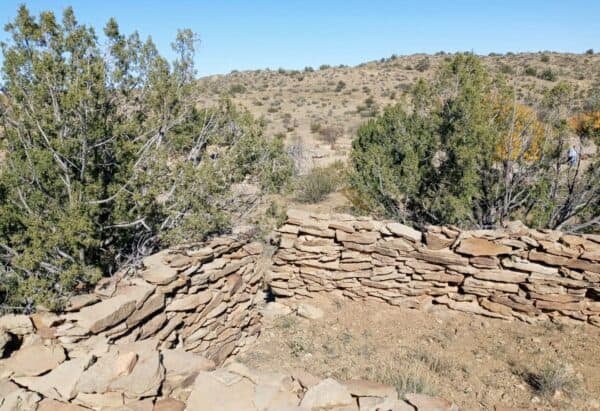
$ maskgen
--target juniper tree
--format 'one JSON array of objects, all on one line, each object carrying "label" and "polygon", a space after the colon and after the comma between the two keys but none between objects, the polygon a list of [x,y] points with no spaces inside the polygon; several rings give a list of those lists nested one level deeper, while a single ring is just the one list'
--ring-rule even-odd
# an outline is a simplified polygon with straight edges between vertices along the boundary
[{"label": "juniper tree", "polygon": [[561,83],[549,90],[547,98],[535,109],[518,104],[514,89],[502,78],[492,77],[475,56],[468,54],[457,56],[438,72],[433,81],[419,81],[408,94],[408,108],[400,104],[386,109],[383,114],[360,127],[352,146],[350,184],[355,193],[353,199],[357,205],[383,215],[418,224],[456,224],[469,227],[490,227],[512,218],[519,218],[537,227],[563,228],[583,224],[582,228],[598,227],[598,200],[600,192],[598,157],[592,158],[590,164],[569,168],[564,164],[567,140],[571,133],[565,120],[571,115],[568,87]]},{"label": "juniper tree", "polygon": [[70,292],[89,287],[102,275],[114,272],[124,262],[172,241],[192,241],[226,229],[232,204],[231,184],[249,179],[268,189],[278,188],[292,172],[290,162],[284,155],[281,141],[266,141],[261,126],[226,102],[215,108],[200,108],[196,102],[194,57],[196,37],[190,30],[180,30],[172,46],[177,58],[171,63],[161,56],[150,37],[143,41],[138,34],[124,35],[113,18],[104,28],[105,42],[101,41],[92,28],[77,22],[72,8],[65,9],[60,22],[52,12],[43,12],[36,18],[23,5],[13,22],[4,26],[10,37],[2,46],[4,57],[2,73],[4,83],[0,104],[3,161],[0,165],[0,258],[4,267],[0,274],[0,302],[18,308],[32,309],[38,303],[58,308]]}]

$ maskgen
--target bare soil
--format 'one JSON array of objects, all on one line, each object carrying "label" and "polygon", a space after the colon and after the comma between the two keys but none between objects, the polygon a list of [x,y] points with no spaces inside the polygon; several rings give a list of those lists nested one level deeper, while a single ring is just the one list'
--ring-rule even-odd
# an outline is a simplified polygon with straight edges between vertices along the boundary
[{"label": "bare soil", "polygon": [[[464,410],[491,409],[497,405],[542,409],[583,410],[600,408],[600,329],[587,325],[545,323],[537,325],[492,319],[453,311],[437,306],[424,311],[392,306],[374,301],[356,302],[329,294],[304,301],[324,310],[325,316],[319,320],[308,320],[292,314],[266,321],[258,342],[237,359],[255,368],[280,370],[290,372],[299,367],[319,377],[331,377],[341,380],[357,378],[375,380],[396,386],[400,395],[406,392],[422,392],[438,395],[454,401]],[[292,307],[299,302],[282,301]]]}]

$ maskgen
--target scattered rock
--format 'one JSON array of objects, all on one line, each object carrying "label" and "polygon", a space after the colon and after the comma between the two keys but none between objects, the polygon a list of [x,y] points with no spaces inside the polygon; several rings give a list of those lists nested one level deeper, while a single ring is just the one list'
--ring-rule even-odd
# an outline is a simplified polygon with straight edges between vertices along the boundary
[{"label": "scattered rock", "polygon": [[458,406],[447,400],[437,397],[432,397],[427,395],[421,394],[406,394],[405,396],[407,401],[416,408],[417,411],[459,411]]},{"label": "scattered rock", "polygon": [[297,306],[297,314],[302,317],[313,320],[316,320],[322,318],[324,314],[322,310],[309,304],[302,303]]},{"label": "scattered rock", "polygon": [[316,410],[337,407],[349,407],[356,404],[347,388],[331,378],[329,378],[322,381],[318,384],[308,389],[303,398],[300,404],[301,406],[311,410]]}]

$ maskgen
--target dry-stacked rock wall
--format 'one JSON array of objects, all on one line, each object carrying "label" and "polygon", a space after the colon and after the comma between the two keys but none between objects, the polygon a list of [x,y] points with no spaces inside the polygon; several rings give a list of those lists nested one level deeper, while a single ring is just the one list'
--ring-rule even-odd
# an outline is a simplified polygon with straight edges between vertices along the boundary
[{"label": "dry-stacked rock wall", "polygon": [[256,303],[261,297],[258,289],[264,273],[256,266],[263,247],[260,243],[247,243],[224,237],[220,237],[204,244],[165,250],[144,259],[142,268],[136,272],[120,273],[111,278],[105,278],[92,293],[72,297],[64,315],[41,312],[31,315],[8,315],[0,318],[0,334],[8,330],[25,336],[33,334],[40,338],[53,341],[65,348],[69,357],[77,356],[77,351],[88,349],[90,345],[129,343],[151,339],[164,349],[174,348],[200,353],[219,364],[242,346],[256,338],[260,327],[260,313]]},{"label": "dry-stacked rock wall", "polygon": [[512,223],[502,230],[462,231],[455,227],[431,226],[423,233],[397,222],[386,222],[340,214],[322,215],[290,210],[286,224],[278,229],[279,248],[273,258],[273,265],[266,279],[274,295],[281,297],[308,297],[311,293],[337,290],[352,299],[377,299],[391,304],[418,307],[430,304],[441,304],[457,310],[505,319],[517,318],[529,322],[551,319],[563,320],[569,318],[600,326],[600,235],[575,236],[555,231],[530,229],[519,223]]}]

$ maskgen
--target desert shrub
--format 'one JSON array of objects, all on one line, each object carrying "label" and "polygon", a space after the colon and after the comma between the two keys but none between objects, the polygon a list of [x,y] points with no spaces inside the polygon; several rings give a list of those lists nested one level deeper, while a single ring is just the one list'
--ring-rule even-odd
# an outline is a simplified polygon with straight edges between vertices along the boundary
[{"label": "desert shrub", "polygon": [[245,207],[230,190],[233,183],[245,182],[258,185],[265,191],[277,190],[289,180],[293,168],[281,139],[267,140],[263,135],[263,126],[225,100],[217,107],[197,108],[194,92],[194,34],[189,30],[180,31],[173,45],[177,59],[170,63],[160,56],[151,40],[142,41],[137,33],[125,37],[113,19],[106,24],[107,50],[90,28],[77,22],[72,9],[66,8],[60,24],[52,12],[43,12],[37,19],[22,5],[16,19],[5,27],[10,37],[3,46],[4,98],[0,99],[0,126],[4,134],[0,149],[7,154],[0,168],[0,305],[29,311],[39,304],[58,310],[74,290],[86,290],[100,278],[158,248],[184,240],[193,241],[228,230],[231,216]]},{"label": "desert shrub", "polygon": [[327,64],[323,64],[319,66],[319,70],[327,70],[327,69],[331,68],[331,66]]},{"label": "desert shrub", "polygon": [[503,63],[500,66],[500,72],[504,74],[514,74],[514,70],[510,65]]},{"label": "desert shrub", "polygon": [[589,55],[593,55],[594,54],[594,50],[590,48],[591,49],[586,50],[585,53],[585,54]]},{"label": "desert shrub", "polygon": [[589,167],[564,165],[568,144],[567,121],[573,90],[563,82],[546,91],[539,112],[515,102],[514,90],[501,79],[492,77],[475,55],[456,55],[431,83],[421,79],[412,89],[410,95],[412,105],[408,110],[400,105],[386,108],[382,114],[361,126],[352,144],[350,159],[350,185],[363,208],[382,215],[419,224],[454,224],[471,227],[490,227],[510,219],[518,218],[533,226],[556,228],[588,229],[599,226],[600,173],[598,155],[591,158]]},{"label": "desert shrub", "polygon": [[540,57],[540,61],[546,63],[550,61],[550,59],[548,55],[543,55]]},{"label": "desert shrub", "polygon": [[306,66],[304,69],[305,72],[314,72],[314,68],[310,66]]},{"label": "desert shrub", "polygon": [[364,104],[360,105],[357,108],[357,112],[362,115],[360,116],[367,117],[371,117],[376,116],[379,109],[373,98],[374,97],[369,96],[364,100]]},{"label": "desert shrub", "polygon": [[559,392],[569,397],[573,397],[577,395],[582,391],[581,382],[571,370],[562,365],[548,365],[536,372],[525,372],[524,375],[525,380],[535,392],[549,400],[555,393]]},{"label": "desert shrub", "polygon": [[557,77],[556,73],[555,73],[552,69],[548,68],[544,70],[539,74],[539,78],[548,81],[556,81]]},{"label": "desert shrub", "polygon": [[430,61],[428,57],[425,57],[420,60],[419,60],[415,66],[415,67],[419,72],[423,72],[427,71],[430,67],[431,65]]},{"label": "desert shrub", "polygon": [[229,91],[231,95],[238,94],[242,94],[246,92],[246,88],[244,85],[237,83],[239,84],[234,84],[231,86]]},{"label": "desert shrub", "polygon": [[537,70],[533,67],[529,66],[527,68],[526,66],[524,73],[528,76],[534,76],[534,78],[537,74]]},{"label": "desert shrub", "polygon": [[325,127],[320,127],[318,131],[318,135],[320,140],[324,142],[333,146],[342,135],[344,130],[338,126],[327,126]]},{"label": "desert shrub", "polygon": [[336,162],[331,165],[326,167],[315,167],[306,175],[299,178],[297,187],[296,196],[299,201],[306,203],[316,203],[324,199],[329,194],[336,190],[340,183],[340,175],[343,167],[341,162]]},{"label": "desert shrub", "polygon": [[317,133],[321,130],[322,126],[321,123],[317,122],[312,122],[310,125],[310,131],[313,133]]},{"label": "desert shrub", "polygon": [[344,81],[340,80],[337,84],[335,90],[336,92],[340,92],[341,91],[346,87],[346,83]]}]

